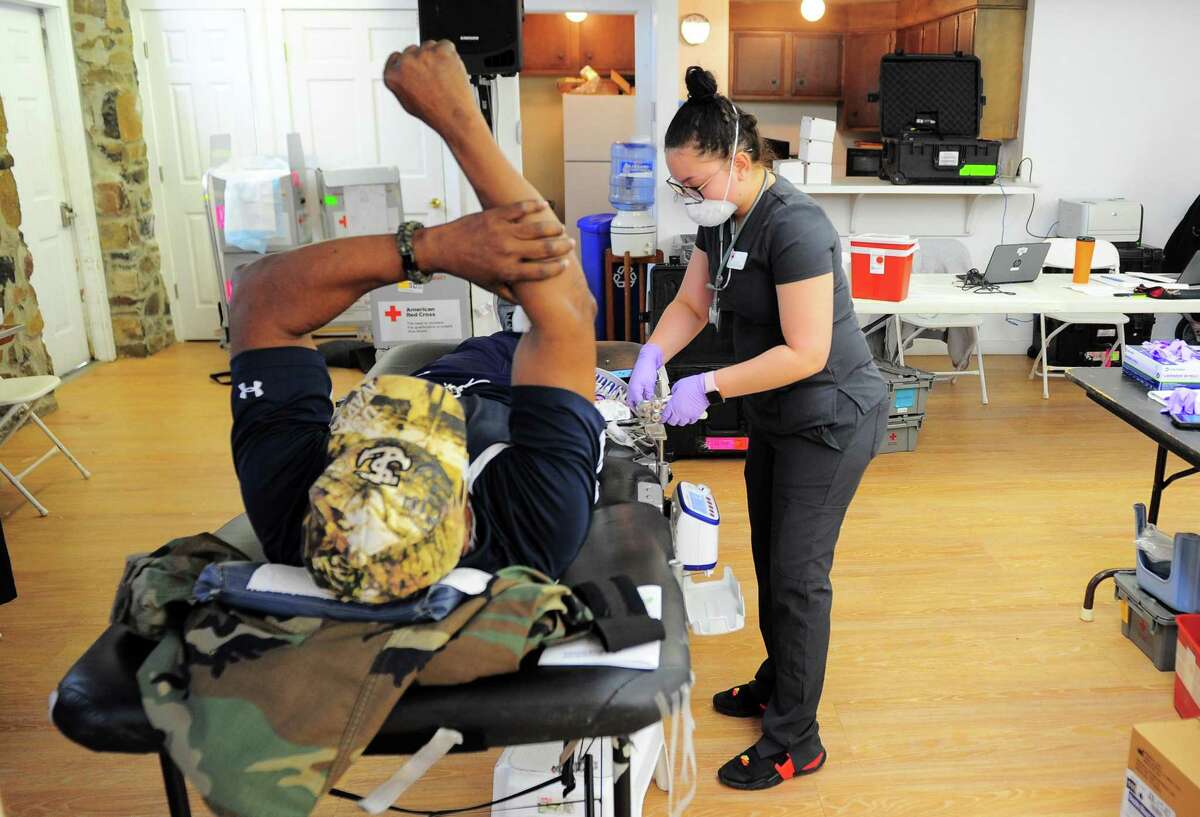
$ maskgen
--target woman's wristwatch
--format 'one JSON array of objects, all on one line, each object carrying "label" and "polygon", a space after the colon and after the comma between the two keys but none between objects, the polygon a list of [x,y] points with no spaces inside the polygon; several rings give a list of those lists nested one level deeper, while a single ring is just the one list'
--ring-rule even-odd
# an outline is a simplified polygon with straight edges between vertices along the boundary
[{"label": "woman's wristwatch", "polygon": [[704,378],[703,382],[707,399],[711,405],[716,405],[723,404],[725,401],[718,388],[715,379],[715,371],[709,371],[704,373]]},{"label": "woman's wristwatch", "polygon": [[433,276],[432,272],[420,270],[416,261],[413,248],[413,238],[417,230],[423,229],[423,224],[415,221],[409,221],[402,224],[395,235],[396,246],[402,261],[402,266],[406,280],[414,284],[422,285],[429,282]]}]

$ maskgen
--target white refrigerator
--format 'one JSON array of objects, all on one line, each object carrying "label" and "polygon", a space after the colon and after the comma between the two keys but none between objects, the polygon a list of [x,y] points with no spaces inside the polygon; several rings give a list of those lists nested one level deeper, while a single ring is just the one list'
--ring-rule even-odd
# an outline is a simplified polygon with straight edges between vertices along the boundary
[{"label": "white refrigerator", "polygon": [[635,97],[627,95],[598,95],[566,94],[562,96],[563,108],[564,170],[564,212],[568,234],[578,242],[579,236],[577,222],[582,216],[616,211],[608,201],[611,147],[614,141],[626,141],[635,137]]}]

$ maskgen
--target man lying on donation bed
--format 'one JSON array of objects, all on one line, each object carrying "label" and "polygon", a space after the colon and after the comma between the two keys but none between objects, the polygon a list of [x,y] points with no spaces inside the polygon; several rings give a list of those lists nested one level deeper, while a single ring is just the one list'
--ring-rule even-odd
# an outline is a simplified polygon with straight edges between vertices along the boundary
[{"label": "man lying on donation bed", "polygon": [[[445,140],[487,210],[435,228],[406,223],[397,234],[334,240],[263,258],[247,270],[231,309],[233,456],[248,517],[270,561],[306,566],[318,583],[344,599],[378,604],[403,598],[438,581],[458,564],[493,571],[511,564],[529,565],[557,579],[573,561],[589,529],[604,422],[593,405],[595,353],[593,334],[595,305],[563,227],[500,151],[476,106],[463,65],[450,43],[427,43],[390,57],[384,80],[405,110],[430,125]],[[521,304],[532,326],[526,334],[474,339],[413,377],[388,375],[364,380],[334,416],[329,374],[309,335],[374,288],[405,281],[424,282],[432,271],[446,271]]]}]

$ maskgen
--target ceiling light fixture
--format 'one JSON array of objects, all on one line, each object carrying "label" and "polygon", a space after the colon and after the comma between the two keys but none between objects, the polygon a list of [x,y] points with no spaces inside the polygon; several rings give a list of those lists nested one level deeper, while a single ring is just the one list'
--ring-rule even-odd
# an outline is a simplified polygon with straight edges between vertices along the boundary
[{"label": "ceiling light fixture", "polygon": [[825,12],[825,4],[824,0],[802,0],[800,7],[801,14],[806,21],[815,22],[821,19]]},{"label": "ceiling light fixture", "polygon": [[704,43],[708,40],[711,30],[711,23],[704,15],[693,13],[682,17],[680,24],[680,33],[684,42],[689,45],[699,45]]},{"label": "ceiling light fixture", "polygon": [[565,15],[568,20],[574,23],[581,23],[587,18],[588,14],[587,12],[580,12],[577,11],[573,12],[566,12]]}]

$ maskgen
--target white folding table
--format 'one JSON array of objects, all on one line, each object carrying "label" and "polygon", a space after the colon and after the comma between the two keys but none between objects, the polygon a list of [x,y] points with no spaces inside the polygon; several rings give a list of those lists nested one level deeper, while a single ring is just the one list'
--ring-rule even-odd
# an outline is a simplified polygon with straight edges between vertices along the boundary
[{"label": "white folding table", "polygon": [[[999,290],[1014,294],[986,294],[961,290],[961,283],[951,275],[912,275],[908,297],[903,301],[896,302],[854,298],[856,313],[863,315],[1010,314],[1057,312],[1082,314],[1101,312],[1115,312],[1127,314],[1200,312],[1200,299],[1159,300],[1142,297],[1095,296],[1068,289],[1071,279],[1068,275],[1044,274],[1032,283],[999,285]],[[1149,282],[1130,275],[1122,275],[1130,287]]]},{"label": "white folding table", "polygon": [[[923,274],[912,276],[907,299],[897,302],[854,298],[854,308],[860,316],[887,316],[990,314],[1058,314],[1093,315],[1097,313],[1139,314],[1200,312],[1200,299],[1163,300],[1144,297],[1117,297],[1123,289],[1093,282],[1093,291],[1112,293],[1102,295],[1088,294],[1070,289],[1071,275],[1042,274],[1035,282],[998,285],[999,292],[979,292],[962,289],[961,282],[950,274]],[[1121,275],[1130,288],[1151,282],[1132,275]],[[871,331],[878,327],[878,321],[869,326],[864,320],[864,330]]]}]

